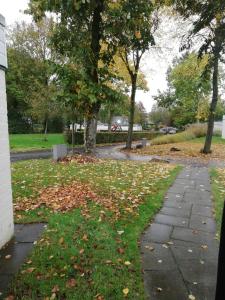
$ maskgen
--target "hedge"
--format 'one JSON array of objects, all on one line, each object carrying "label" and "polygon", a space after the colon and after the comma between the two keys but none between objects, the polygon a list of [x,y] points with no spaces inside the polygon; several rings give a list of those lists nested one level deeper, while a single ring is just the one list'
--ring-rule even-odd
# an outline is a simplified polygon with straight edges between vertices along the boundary
[{"label": "hedge", "polygon": [[[96,141],[97,144],[114,143],[121,142],[125,142],[127,139],[127,132],[97,132]],[[141,138],[145,138],[149,140],[150,140],[162,134],[155,132],[133,132],[133,141],[137,141],[143,139]],[[76,132],[75,135],[75,144],[78,145],[83,145],[84,143],[84,133],[82,132]],[[71,131],[68,131],[64,132],[64,138],[66,143],[71,144],[72,144],[72,133]]]}]

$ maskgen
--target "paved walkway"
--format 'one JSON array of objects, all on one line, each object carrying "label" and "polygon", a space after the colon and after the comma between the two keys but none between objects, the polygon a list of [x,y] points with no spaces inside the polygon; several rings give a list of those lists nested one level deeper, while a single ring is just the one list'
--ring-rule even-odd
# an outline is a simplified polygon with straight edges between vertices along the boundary
[{"label": "paved walkway", "polygon": [[45,227],[45,224],[41,223],[36,224],[25,224],[27,225],[19,224],[15,225],[15,236],[13,240],[7,245],[2,249],[0,251],[0,299],[3,299],[4,295],[2,294],[6,291],[7,287],[11,281],[13,276],[19,269],[32,249],[35,241],[36,241],[40,238],[41,234]]},{"label": "paved walkway", "polygon": [[187,299],[206,300],[214,300],[216,280],[218,249],[218,242],[215,238],[216,226],[212,213],[212,206],[210,180],[207,168],[186,167],[179,175],[165,197],[165,202],[163,207],[156,216],[151,226],[147,228],[142,237],[141,248],[145,287],[148,299],[155,300],[183,300]]}]

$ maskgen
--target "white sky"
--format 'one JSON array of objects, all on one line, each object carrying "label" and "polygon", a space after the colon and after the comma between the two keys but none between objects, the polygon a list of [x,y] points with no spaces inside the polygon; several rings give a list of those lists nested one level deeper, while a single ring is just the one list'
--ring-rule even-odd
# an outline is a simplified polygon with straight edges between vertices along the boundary
[{"label": "white sky", "polygon": [[[178,24],[174,21],[172,26],[170,21],[167,18],[162,25],[160,31],[163,32],[163,37],[157,36],[158,45],[162,48],[161,53],[157,53],[160,51],[152,51],[144,56],[142,63],[141,68],[145,75],[148,82],[149,92],[138,91],[136,99],[138,103],[138,101],[142,101],[147,111],[151,111],[151,108],[154,102],[153,100],[153,96],[156,95],[158,90],[165,90],[167,86],[166,79],[166,72],[169,65],[174,57],[179,54],[179,41],[175,36],[178,28],[179,28]],[[29,0],[1,0],[0,8],[0,12],[6,19],[7,25],[11,25],[16,21],[20,21],[24,20],[29,21],[32,19],[28,16],[23,14],[23,12],[27,7]],[[168,47],[168,40],[170,45],[170,50]]]}]

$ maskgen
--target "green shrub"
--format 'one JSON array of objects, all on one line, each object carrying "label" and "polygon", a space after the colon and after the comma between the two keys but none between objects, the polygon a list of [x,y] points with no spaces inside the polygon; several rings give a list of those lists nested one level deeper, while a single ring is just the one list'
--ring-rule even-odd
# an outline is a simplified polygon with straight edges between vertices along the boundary
[{"label": "green shrub", "polygon": [[215,129],[213,135],[217,137],[221,137],[222,135],[222,131],[218,129],[216,131]]},{"label": "green shrub", "polygon": [[170,135],[166,135],[159,137],[154,138],[151,142],[152,145],[159,145],[164,144],[177,143],[186,141],[197,138],[203,137],[206,135],[207,127],[205,124],[195,124],[190,126],[184,131],[176,134]]},{"label": "green shrub", "polygon": [[[112,144],[110,143],[125,142],[127,139],[127,132],[97,132],[96,141],[97,144],[105,144],[107,143]],[[151,140],[157,136],[162,134],[155,132],[134,132],[133,135],[133,141],[135,141],[139,140],[143,138],[148,138],[146,139]],[[82,132],[76,132],[75,135],[75,144],[78,145],[83,145],[84,141],[84,133]],[[66,131],[65,133],[64,131],[64,136],[65,142],[71,144],[72,142],[72,132],[70,131]]]}]

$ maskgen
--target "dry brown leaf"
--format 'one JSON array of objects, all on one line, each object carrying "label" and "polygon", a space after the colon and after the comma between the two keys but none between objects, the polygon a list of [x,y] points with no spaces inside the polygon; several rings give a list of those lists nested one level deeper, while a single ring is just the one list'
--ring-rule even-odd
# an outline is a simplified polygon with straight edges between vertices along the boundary
[{"label": "dry brown leaf", "polygon": [[73,278],[72,278],[68,280],[66,284],[66,287],[69,288],[75,287],[77,284],[76,280]]}]

